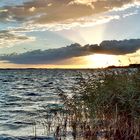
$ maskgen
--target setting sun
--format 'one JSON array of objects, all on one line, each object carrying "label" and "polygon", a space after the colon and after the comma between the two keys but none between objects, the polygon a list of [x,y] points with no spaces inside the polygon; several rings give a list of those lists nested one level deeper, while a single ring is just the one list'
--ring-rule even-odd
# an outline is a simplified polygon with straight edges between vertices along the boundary
[{"label": "setting sun", "polygon": [[117,66],[120,65],[119,62],[118,58],[116,57],[118,56],[113,55],[99,54],[96,54],[92,55],[86,56],[87,63],[88,67],[93,68],[93,67],[96,68],[102,68],[107,67],[113,65]]},{"label": "setting sun", "polygon": [[58,140],[62,139],[73,140],[99,139],[103,140],[108,139],[123,140],[140,140],[140,131],[138,131],[140,119],[139,105],[140,101],[140,22],[140,0],[0,0],[0,140],[38,139],[42,140],[45,139]]}]

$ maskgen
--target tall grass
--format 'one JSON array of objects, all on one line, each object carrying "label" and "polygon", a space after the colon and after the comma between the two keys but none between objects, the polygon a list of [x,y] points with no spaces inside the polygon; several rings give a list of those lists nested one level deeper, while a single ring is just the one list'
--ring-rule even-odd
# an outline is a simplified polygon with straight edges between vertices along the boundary
[{"label": "tall grass", "polygon": [[[125,72],[117,70],[107,71],[109,70],[102,72],[95,76],[94,74],[85,79],[82,74],[79,77],[79,82],[74,86],[73,91],[73,96],[71,97],[63,96],[65,108],[70,112],[71,118],[71,125],[74,132],[77,135],[82,132],[83,136],[90,137],[102,135],[107,139],[120,140],[140,140],[140,71],[133,72],[125,71]],[[75,122],[75,127],[74,125]]]},{"label": "tall grass", "polygon": [[87,73],[83,74],[84,73],[78,73],[77,78],[77,84],[73,85],[72,92],[72,96],[67,96],[69,95],[60,89],[57,89],[61,100],[61,106],[59,106],[44,108],[45,111],[47,111],[46,118],[42,123],[48,134],[53,133],[56,139],[61,139],[61,137],[67,138],[71,134],[74,140],[78,138],[93,140],[92,139],[96,140],[98,137],[102,138],[109,140],[140,140],[140,70],[136,69],[118,69],[110,70],[101,70],[93,71],[87,75]]}]

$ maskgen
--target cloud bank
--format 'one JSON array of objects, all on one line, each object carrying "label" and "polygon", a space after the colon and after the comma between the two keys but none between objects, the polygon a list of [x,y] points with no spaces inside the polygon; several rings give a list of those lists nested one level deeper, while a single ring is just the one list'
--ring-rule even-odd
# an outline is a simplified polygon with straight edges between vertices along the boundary
[{"label": "cloud bank", "polygon": [[[107,23],[115,20],[119,20],[138,13],[137,11],[124,14],[122,17],[117,13],[113,14],[113,12],[111,15],[110,11],[119,11],[135,6],[140,6],[140,0],[23,0],[15,1],[17,0],[12,0],[12,2],[9,0],[4,0],[0,3],[0,24],[3,23],[2,27],[9,26],[5,30],[11,34],[10,31],[21,34],[24,33],[39,31],[47,31],[45,30],[54,31],[60,31],[65,29],[67,30],[72,29],[76,27],[92,27],[98,25]],[[8,46],[9,48],[10,41],[13,42],[11,46],[15,43],[22,43],[22,40],[16,38],[14,43],[10,38],[9,41],[3,37],[3,40],[1,37],[2,46]],[[31,38],[23,34],[22,36],[29,38]],[[3,28],[1,28],[2,32]]]},{"label": "cloud bank", "polygon": [[12,6],[8,5],[9,6],[3,6],[0,11],[0,21],[14,20],[19,21],[31,21],[31,19],[33,23],[38,23],[42,24],[59,22],[61,21],[65,21],[69,19],[75,19],[87,16],[95,15],[96,14],[106,12],[114,9],[115,10],[122,8],[122,11],[125,7],[125,9],[135,5],[138,5],[140,1],[138,0],[58,0],[35,0],[33,1],[27,1],[22,4],[16,6]]},{"label": "cloud bank", "polygon": [[101,54],[106,54],[119,55],[130,54],[136,52],[139,48],[140,50],[140,39],[130,39],[132,40],[115,41],[117,40],[109,41],[104,41],[99,45],[88,45],[82,46],[79,44],[72,44],[72,45],[56,49],[49,49],[44,51],[38,50],[33,51],[20,54],[15,54],[0,56],[0,60],[3,61],[8,61],[12,63],[19,64],[55,64],[60,61],[62,60],[69,59],[75,57],[77,57],[89,55],[98,53]]}]

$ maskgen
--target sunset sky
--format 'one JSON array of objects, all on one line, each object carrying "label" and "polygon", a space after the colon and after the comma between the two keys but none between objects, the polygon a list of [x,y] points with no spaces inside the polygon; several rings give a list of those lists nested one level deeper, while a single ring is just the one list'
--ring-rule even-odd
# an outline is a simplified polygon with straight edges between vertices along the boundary
[{"label": "sunset sky", "polygon": [[0,68],[99,68],[106,67],[112,65],[128,65],[131,63],[140,63],[140,0],[0,0]]}]

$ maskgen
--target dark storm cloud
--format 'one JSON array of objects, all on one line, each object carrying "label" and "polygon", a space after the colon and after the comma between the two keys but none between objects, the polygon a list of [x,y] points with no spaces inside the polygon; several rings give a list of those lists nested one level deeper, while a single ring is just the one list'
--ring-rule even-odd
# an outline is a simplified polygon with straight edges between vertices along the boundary
[{"label": "dark storm cloud", "polygon": [[109,54],[118,55],[122,55],[136,52],[139,48],[140,50],[140,39],[129,39],[131,40],[116,41],[117,40],[108,41],[104,41],[95,49],[93,45],[93,48],[91,44],[90,49],[90,51],[93,52],[95,51],[95,53],[100,53]]},{"label": "dark storm cloud", "polygon": [[32,51],[17,55],[9,55],[0,57],[0,60],[7,60],[13,63],[22,64],[45,64],[43,63],[47,64],[50,64],[55,62],[61,60],[69,58],[76,56],[79,56],[84,54],[84,52],[86,56],[85,48],[83,48],[78,44],[73,44],[69,46],[56,49],[51,49],[43,51],[39,50]]},{"label": "dark storm cloud", "polygon": [[132,40],[114,41],[104,41],[99,45],[88,45],[82,46],[78,44],[73,44],[69,46],[56,49],[51,49],[43,51],[39,50],[28,52],[21,54],[14,54],[2,56],[1,55],[0,60],[4,60],[8,61],[12,63],[19,64],[54,64],[59,61],[75,57],[84,56],[93,54],[98,53],[117,55],[122,55],[136,52],[139,48],[140,50],[140,39],[130,39]]},{"label": "dark storm cloud", "polygon": [[42,23],[42,24],[55,22],[62,21],[69,19],[74,19],[79,18],[85,16],[90,16],[90,15],[99,13],[111,10],[112,9],[117,7],[117,8],[121,7],[126,4],[134,2],[134,0],[89,0],[44,0],[33,0],[35,1],[26,2],[21,5],[13,6],[7,6],[3,7],[3,9],[0,13],[0,20],[6,20],[10,18],[20,21],[32,20],[36,23]]}]

